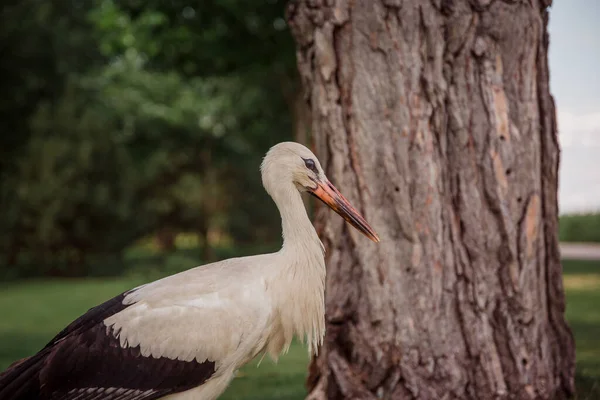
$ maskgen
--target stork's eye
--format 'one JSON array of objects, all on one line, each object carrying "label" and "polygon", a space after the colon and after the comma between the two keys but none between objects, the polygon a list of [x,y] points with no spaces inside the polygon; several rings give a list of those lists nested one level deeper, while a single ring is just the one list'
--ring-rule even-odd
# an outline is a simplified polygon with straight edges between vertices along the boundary
[{"label": "stork's eye", "polygon": [[318,173],[318,171],[315,163],[314,160],[310,159],[305,159],[303,158],[305,165],[308,169],[316,173]]}]

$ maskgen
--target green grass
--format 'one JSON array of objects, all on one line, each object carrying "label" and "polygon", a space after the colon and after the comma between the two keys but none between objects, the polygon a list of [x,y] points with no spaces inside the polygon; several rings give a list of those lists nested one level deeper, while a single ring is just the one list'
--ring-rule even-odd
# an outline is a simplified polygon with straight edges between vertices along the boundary
[{"label": "green grass", "polygon": [[567,296],[566,316],[575,336],[576,346],[577,370],[576,383],[578,394],[577,399],[593,400],[600,399],[600,261],[564,261],[564,277],[563,281]]},{"label": "green grass", "polygon": [[[96,279],[27,282],[0,286],[0,372],[15,360],[34,353],[67,324],[90,307],[112,296],[141,283],[139,279],[132,278]],[[577,347],[577,377],[578,399],[600,399],[600,262],[579,262],[569,261],[565,263],[565,275],[564,282],[567,293],[567,317],[575,335]],[[307,351],[303,346],[294,343],[288,354],[281,357],[277,365],[266,357],[258,368],[255,361],[242,369],[222,398],[226,400],[242,399],[249,400],[303,399],[306,393],[304,386],[308,361]]]}]

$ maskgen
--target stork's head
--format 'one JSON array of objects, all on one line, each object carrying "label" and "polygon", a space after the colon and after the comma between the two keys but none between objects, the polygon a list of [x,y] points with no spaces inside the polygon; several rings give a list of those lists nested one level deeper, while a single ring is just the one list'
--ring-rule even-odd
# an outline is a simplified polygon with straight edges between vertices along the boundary
[{"label": "stork's head", "polygon": [[261,168],[263,185],[268,193],[275,199],[282,198],[293,184],[299,192],[307,192],[319,199],[341,216],[353,226],[374,242],[379,242],[378,236],[366,221],[348,201],[331,183],[326,176],[316,156],[307,148],[299,143],[291,142],[282,142],[272,147],[264,158]]}]

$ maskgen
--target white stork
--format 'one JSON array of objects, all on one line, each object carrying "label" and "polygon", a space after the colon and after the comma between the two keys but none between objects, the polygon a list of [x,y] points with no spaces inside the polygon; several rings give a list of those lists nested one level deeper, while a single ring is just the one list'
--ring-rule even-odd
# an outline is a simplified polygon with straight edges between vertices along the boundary
[{"label": "white stork", "polygon": [[217,398],[226,388],[237,370],[258,355],[268,353],[274,359],[288,349],[294,335],[308,341],[309,352],[316,352],[323,339],[325,329],[324,304],[325,263],[323,246],[306,213],[300,193],[306,191],[316,196],[374,242],[380,240],[369,225],[328,180],[314,154],[304,146],[290,141],[273,146],[265,157],[261,166],[263,185],[280,210],[283,232],[283,247],[275,253],[230,259],[197,267],[127,291],[91,309],[69,325],[36,354],[14,364],[0,376],[0,400],[34,399],[55,400],[211,399]]}]

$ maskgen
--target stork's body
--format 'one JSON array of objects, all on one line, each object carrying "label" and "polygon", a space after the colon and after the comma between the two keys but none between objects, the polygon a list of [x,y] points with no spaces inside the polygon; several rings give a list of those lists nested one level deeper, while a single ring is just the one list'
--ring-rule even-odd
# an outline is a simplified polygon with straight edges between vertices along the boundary
[{"label": "stork's body", "polygon": [[308,189],[373,240],[379,240],[368,225],[327,180],[312,153],[303,146],[293,143],[283,143],[272,148],[265,158],[262,168],[263,183],[281,212],[284,241],[282,249],[275,253],[230,259],[198,267],[130,290],[92,309],[68,326],[37,354],[13,366],[0,376],[0,400],[53,399],[215,399],[225,390],[236,370],[261,353],[268,353],[274,358],[288,348],[293,337],[307,338],[310,352],[316,351],[325,332],[324,309],[325,264],[323,247],[306,213],[299,191]]}]

